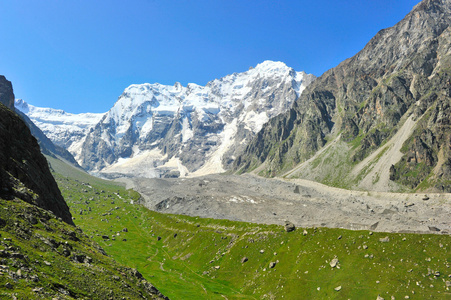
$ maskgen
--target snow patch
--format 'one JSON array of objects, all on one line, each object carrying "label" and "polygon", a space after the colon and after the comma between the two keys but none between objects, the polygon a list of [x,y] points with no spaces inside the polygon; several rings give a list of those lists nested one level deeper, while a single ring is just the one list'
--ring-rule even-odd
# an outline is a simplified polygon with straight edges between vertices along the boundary
[{"label": "snow patch", "polygon": [[219,135],[222,142],[215,152],[214,151],[202,168],[190,174],[188,177],[192,177],[201,176],[209,174],[221,173],[225,172],[222,162],[223,156],[229,149],[233,144],[234,140],[237,130],[237,119],[233,119],[232,123],[226,125],[223,130]]},{"label": "snow patch", "polygon": [[188,117],[184,117],[182,123],[182,142],[184,143],[193,137],[194,135],[193,131],[192,131],[190,123]]}]

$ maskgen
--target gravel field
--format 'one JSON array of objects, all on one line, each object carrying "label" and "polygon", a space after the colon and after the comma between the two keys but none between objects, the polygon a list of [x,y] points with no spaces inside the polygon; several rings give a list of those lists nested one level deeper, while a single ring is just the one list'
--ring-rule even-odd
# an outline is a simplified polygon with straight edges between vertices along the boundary
[{"label": "gravel field", "polygon": [[127,188],[133,188],[142,194],[144,200],[142,204],[150,209],[165,213],[183,214],[202,217],[226,219],[265,224],[283,224],[287,220],[301,227],[324,227],[391,232],[415,232],[445,234],[451,234],[451,194],[413,194],[351,191],[330,187],[311,181],[296,179],[285,180],[276,178],[269,179],[246,174],[241,176],[233,175],[210,175],[201,177],[173,179],[124,178],[118,180],[126,183]]}]

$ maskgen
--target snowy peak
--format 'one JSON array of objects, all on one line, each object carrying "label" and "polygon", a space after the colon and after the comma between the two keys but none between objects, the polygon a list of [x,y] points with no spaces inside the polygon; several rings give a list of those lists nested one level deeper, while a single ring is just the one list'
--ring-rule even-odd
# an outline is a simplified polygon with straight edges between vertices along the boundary
[{"label": "snowy peak", "polygon": [[105,114],[103,113],[86,113],[76,114],[68,113],[63,110],[58,109],[37,107],[32,105],[21,99],[15,99],[15,108],[27,115],[33,122],[37,126],[42,130],[47,137],[51,139],[53,143],[66,149],[73,154],[76,159],[80,155],[79,151],[82,143],[89,129],[99,122]]},{"label": "snowy peak", "polygon": [[37,107],[27,103],[27,102],[22,99],[15,99],[15,108],[28,115],[32,119],[47,121],[54,123],[69,124],[67,125],[76,124],[82,127],[90,127],[96,124],[99,120],[105,113],[86,113],[76,114],[68,113],[61,109],[47,108]]},{"label": "snowy peak", "polygon": [[309,75],[304,72],[297,72],[282,62],[264,61],[256,66],[255,68],[251,67],[248,71],[241,73],[236,73],[224,77],[220,79],[216,79],[208,83],[207,86],[217,87],[212,91],[221,94],[225,94],[231,96],[242,97],[247,95],[252,89],[256,82],[260,82],[260,88],[265,89],[268,85],[268,80],[277,80],[279,83],[290,84],[298,96],[302,93],[303,89],[311,83],[316,77],[310,74]]},{"label": "snowy peak", "polygon": [[288,110],[306,87],[314,80],[315,76],[296,71],[281,62],[265,61],[244,72],[231,74],[208,82],[204,87],[191,82],[184,87],[179,81],[170,86],[157,83],[132,84],[126,88],[110,110],[104,114],[73,114],[57,109],[35,107],[20,99],[16,100],[16,107],[27,115],[54,143],[64,147],[72,153],[82,167],[92,172],[111,177],[118,176],[141,176],[148,177],[198,175],[222,172],[232,163],[237,155],[269,119]]},{"label": "snowy peak", "polygon": [[[235,73],[209,82],[204,87],[190,82],[186,87],[177,81],[174,85],[165,85],[157,83],[134,84],[127,87],[114,105],[92,132],[88,133],[80,158],[82,166],[90,170],[113,173],[131,173],[143,176],[156,176],[174,168],[181,174],[196,172],[220,172],[234,160],[235,153],[245,147],[247,140],[258,132],[269,119],[289,109],[296,97],[316,78],[303,72],[297,72],[280,62],[266,61],[242,73]],[[143,166],[151,171],[147,173],[142,171]]]},{"label": "snowy peak", "polygon": [[248,71],[249,72],[253,71],[253,70],[263,75],[270,76],[274,74],[286,74],[295,70],[291,69],[293,68],[288,67],[285,63],[272,61],[267,60],[259,64],[254,68]]},{"label": "snowy peak", "polygon": [[21,99],[15,99],[15,108],[22,112],[26,114],[28,113],[30,109],[28,105],[28,103]]}]

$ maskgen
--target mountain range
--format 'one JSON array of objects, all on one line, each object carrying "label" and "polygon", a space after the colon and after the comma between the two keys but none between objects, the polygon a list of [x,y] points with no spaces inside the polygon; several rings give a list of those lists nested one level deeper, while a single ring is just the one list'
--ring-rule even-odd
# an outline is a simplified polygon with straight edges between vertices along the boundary
[{"label": "mountain range", "polygon": [[90,114],[72,115],[58,110],[35,108],[21,101],[16,101],[16,107],[26,113],[55,143],[68,149],[85,170],[107,177],[177,177],[202,175],[230,171],[238,173],[251,172],[264,176],[281,176],[289,178],[304,178],[335,186],[353,189],[392,191],[432,190],[446,192],[451,191],[450,106],[450,40],[451,0],[423,0],[396,26],[379,31],[360,52],[326,72],[319,78],[296,71],[280,62],[266,61],[242,73],[236,73],[211,81],[205,87],[190,83],[185,87],[178,83],[172,86],[157,84],[136,84],[128,87],[109,111],[104,114]]},{"label": "mountain range", "polygon": [[109,111],[104,114],[71,114],[57,109],[33,107],[22,100],[16,100],[16,108],[29,116],[54,143],[67,149],[72,153],[80,165],[87,170],[107,177],[126,176],[158,177],[163,176],[181,176],[222,172],[228,169],[234,158],[269,119],[288,110],[294,101],[316,77],[312,75],[296,71],[280,62],[266,61],[242,73],[236,73],[214,80],[203,86],[190,83],[185,87],[178,83],[172,86],[157,84],[136,84],[128,87]]},{"label": "mountain range", "polygon": [[[0,76],[0,280],[0,294],[12,299],[167,299],[138,271],[115,262],[92,238],[129,265],[138,266],[170,293],[196,298],[254,297],[267,298],[299,298],[300,289],[310,298],[408,298],[415,295],[421,298],[448,299],[450,283],[446,276],[449,265],[449,211],[451,180],[451,0],[423,0],[394,27],[382,30],[358,53],[317,78],[294,70],[279,62],[266,61],[247,71],[211,81],[206,86],[143,84],[128,87],[109,111],[103,114],[72,114],[59,110],[34,107],[21,100],[15,101],[11,82]],[[56,157],[106,177],[129,176],[167,177],[192,176],[223,171],[285,177],[273,180],[251,176],[214,176],[183,180],[143,179],[142,187],[161,209],[178,209],[183,213],[201,203],[203,210],[220,217],[218,206],[246,214],[245,206],[259,223],[269,218],[299,218],[306,228],[285,220],[285,227],[159,214],[135,205],[142,195],[111,182],[92,177],[50,156]],[[407,230],[399,233],[377,232],[388,221],[401,219]],[[353,228],[360,223],[371,231],[325,228],[327,223],[314,224],[324,217],[338,228],[341,221]],[[428,195],[416,193],[402,194],[372,193],[368,191],[439,191]],[[436,235],[410,234],[413,222]],[[367,191],[344,190],[294,178],[304,178],[336,186]],[[345,215],[336,221],[332,212],[338,206]],[[268,190],[267,196],[252,199],[263,187]],[[379,216],[372,225],[366,216]],[[84,226],[90,238],[75,224]],[[207,198],[206,190],[216,193]],[[58,187],[65,191],[67,203]],[[351,222],[350,214],[360,222]]]}]

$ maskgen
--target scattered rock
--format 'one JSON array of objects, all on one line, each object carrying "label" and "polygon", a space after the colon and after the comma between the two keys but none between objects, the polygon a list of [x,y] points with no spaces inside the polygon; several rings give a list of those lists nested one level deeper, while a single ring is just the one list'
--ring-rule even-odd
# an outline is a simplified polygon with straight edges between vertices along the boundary
[{"label": "scattered rock", "polygon": [[384,298],[379,295],[378,295],[376,299],[377,300],[386,300]]},{"label": "scattered rock", "polygon": [[388,236],[387,236],[383,238],[378,239],[380,240],[378,241],[383,242],[385,243],[390,241],[390,240]]},{"label": "scattered rock", "polygon": [[429,230],[433,232],[437,232],[442,231],[438,228],[433,226],[428,226]]},{"label": "scattered rock", "polygon": [[25,257],[22,253],[16,252],[15,253],[11,253],[10,256],[13,258],[24,259]]},{"label": "scattered rock", "polygon": [[136,269],[134,268],[130,270],[131,274],[135,277],[139,279],[143,279],[143,275]]},{"label": "scattered rock", "polygon": [[160,241],[162,239],[159,235],[157,238],[157,241]]},{"label": "scattered rock", "polygon": [[4,250],[0,250],[0,257],[9,257],[9,253],[8,252]]},{"label": "scattered rock", "polygon": [[426,201],[430,199],[426,194],[422,199],[422,200]]},{"label": "scattered rock", "polygon": [[375,230],[377,227],[379,223],[380,222],[377,222],[375,223],[370,226],[370,230]]},{"label": "scattered rock", "polygon": [[337,257],[333,258],[335,259],[332,259],[330,263],[329,263],[332,268],[334,268],[338,265],[339,261]]},{"label": "scattered rock", "polygon": [[333,289],[336,291],[339,291],[343,288],[341,286],[339,286]]},{"label": "scattered rock", "polygon": [[244,263],[248,261],[248,258],[247,257],[243,257],[241,260],[241,263]]},{"label": "scattered rock", "polygon": [[305,236],[308,234],[307,230],[304,230],[303,233],[304,237]]},{"label": "scattered rock", "polygon": [[269,264],[269,268],[274,268],[276,266],[276,262],[270,262]]},{"label": "scattered rock", "polygon": [[285,221],[285,231],[287,232],[291,232],[295,230],[295,226],[292,222],[288,221]]}]

